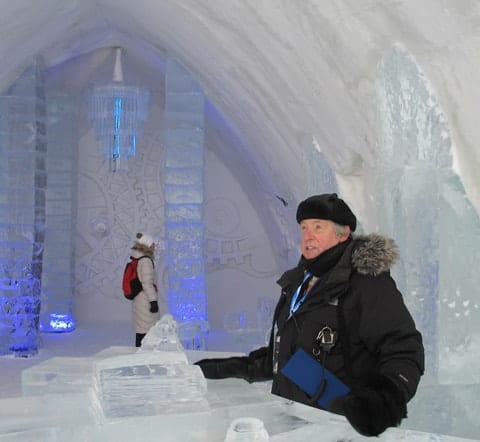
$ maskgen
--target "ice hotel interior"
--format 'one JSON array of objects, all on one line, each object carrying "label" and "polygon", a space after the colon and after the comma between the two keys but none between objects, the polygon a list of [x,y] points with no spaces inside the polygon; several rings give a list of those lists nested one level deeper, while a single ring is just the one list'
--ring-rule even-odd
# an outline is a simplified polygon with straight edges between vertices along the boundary
[{"label": "ice hotel interior", "polygon": [[[279,291],[275,280],[300,258],[295,210],[299,202],[310,194],[336,192],[344,198],[357,215],[360,233],[378,232],[395,238],[402,258],[392,272],[425,340],[426,372],[402,426],[386,431],[379,440],[446,441],[480,440],[480,273],[480,173],[480,2],[472,0],[0,0],[0,360],[0,441],[118,441],[122,440],[223,441],[234,419],[254,416],[261,421],[271,441],[320,440],[364,440],[342,418],[270,395],[268,383],[250,384],[240,380],[206,381],[191,363],[207,355],[246,353],[264,344]],[[136,232],[147,232],[155,238],[160,310],[166,317],[141,354],[134,348],[130,303],[122,295],[121,278]],[[121,376],[140,359],[146,369],[129,383]],[[169,369],[182,365],[180,374]]]}]

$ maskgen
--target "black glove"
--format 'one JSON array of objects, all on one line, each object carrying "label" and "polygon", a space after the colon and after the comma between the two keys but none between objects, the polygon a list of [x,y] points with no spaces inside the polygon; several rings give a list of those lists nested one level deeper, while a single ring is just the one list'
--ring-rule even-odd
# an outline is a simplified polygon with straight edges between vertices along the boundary
[{"label": "black glove", "polygon": [[158,302],[156,301],[151,301],[150,304],[150,312],[153,313],[157,313],[159,310]]},{"label": "black glove", "polygon": [[356,431],[365,436],[377,436],[382,433],[389,427],[395,427],[399,425],[403,418],[407,417],[407,411],[406,402],[402,393],[392,380],[384,376],[377,376],[366,386],[352,391],[346,396],[334,398],[329,404],[329,411],[344,415]]},{"label": "black glove", "polygon": [[247,379],[248,375],[248,357],[231,357],[229,358],[205,359],[195,362],[201,369],[205,377],[209,379],[221,379],[233,377],[238,378]]}]

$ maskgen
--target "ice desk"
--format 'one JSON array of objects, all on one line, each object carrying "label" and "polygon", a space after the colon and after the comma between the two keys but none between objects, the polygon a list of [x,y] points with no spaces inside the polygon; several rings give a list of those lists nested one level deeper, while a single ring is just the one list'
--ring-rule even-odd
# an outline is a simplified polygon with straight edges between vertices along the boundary
[{"label": "ice desk", "polygon": [[[115,395],[115,417],[107,417],[102,411],[98,396],[95,392],[93,366],[109,358],[123,358],[137,351],[131,347],[110,347],[90,358],[53,358],[28,369],[22,374],[23,397],[0,400],[0,441],[117,441],[190,441],[223,441],[231,421],[239,417],[254,416],[263,421],[272,441],[286,441],[290,442],[310,440],[355,442],[370,439],[359,436],[342,417],[301,405],[270,394],[270,383],[250,384],[239,379],[205,380],[206,387],[202,400],[184,401],[183,406],[159,408],[157,402],[154,408],[140,407],[140,413],[132,412],[132,407],[139,406],[138,383],[134,400],[130,400],[128,391]],[[432,441],[457,442],[468,440],[458,438],[390,428],[377,441]],[[185,354],[189,364],[206,357],[225,357],[233,354],[220,352],[186,351]],[[171,401],[182,403],[180,397]],[[144,396],[148,402],[148,390]],[[128,416],[119,417],[122,413]]]}]

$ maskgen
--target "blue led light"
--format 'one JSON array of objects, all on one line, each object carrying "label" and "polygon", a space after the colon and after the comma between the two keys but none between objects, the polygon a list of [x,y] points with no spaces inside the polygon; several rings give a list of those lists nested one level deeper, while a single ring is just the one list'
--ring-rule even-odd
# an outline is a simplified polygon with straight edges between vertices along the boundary
[{"label": "blue led light", "polygon": [[47,326],[43,325],[41,327],[42,331],[59,332],[70,332],[76,329],[76,325],[75,321],[72,316],[73,315],[67,314],[62,314],[50,313],[49,318]]},{"label": "blue led light", "polygon": [[122,171],[128,171],[128,160],[136,155],[137,138],[141,135],[141,124],[147,120],[149,103],[149,93],[145,88],[127,85],[120,81],[115,81],[110,84],[93,86],[89,91],[88,102],[90,119],[94,124],[95,134],[103,157],[108,160],[111,172]]},{"label": "blue led light", "polygon": [[122,103],[122,99],[119,97],[115,97],[114,100],[114,141],[112,149],[112,158],[119,158],[121,155],[121,138],[120,133],[121,125]]}]

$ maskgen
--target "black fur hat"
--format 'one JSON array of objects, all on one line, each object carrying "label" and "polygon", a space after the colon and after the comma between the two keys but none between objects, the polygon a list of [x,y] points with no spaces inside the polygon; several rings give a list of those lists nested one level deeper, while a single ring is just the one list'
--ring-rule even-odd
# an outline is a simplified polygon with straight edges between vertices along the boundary
[{"label": "black fur hat", "polygon": [[348,225],[353,233],[356,228],[356,217],[346,203],[338,197],[336,193],[330,194],[315,195],[306,199],[300,203],[297,210],[296,219],[298,223],[306,219],[321,219],[330,220],[340,225]]}]

